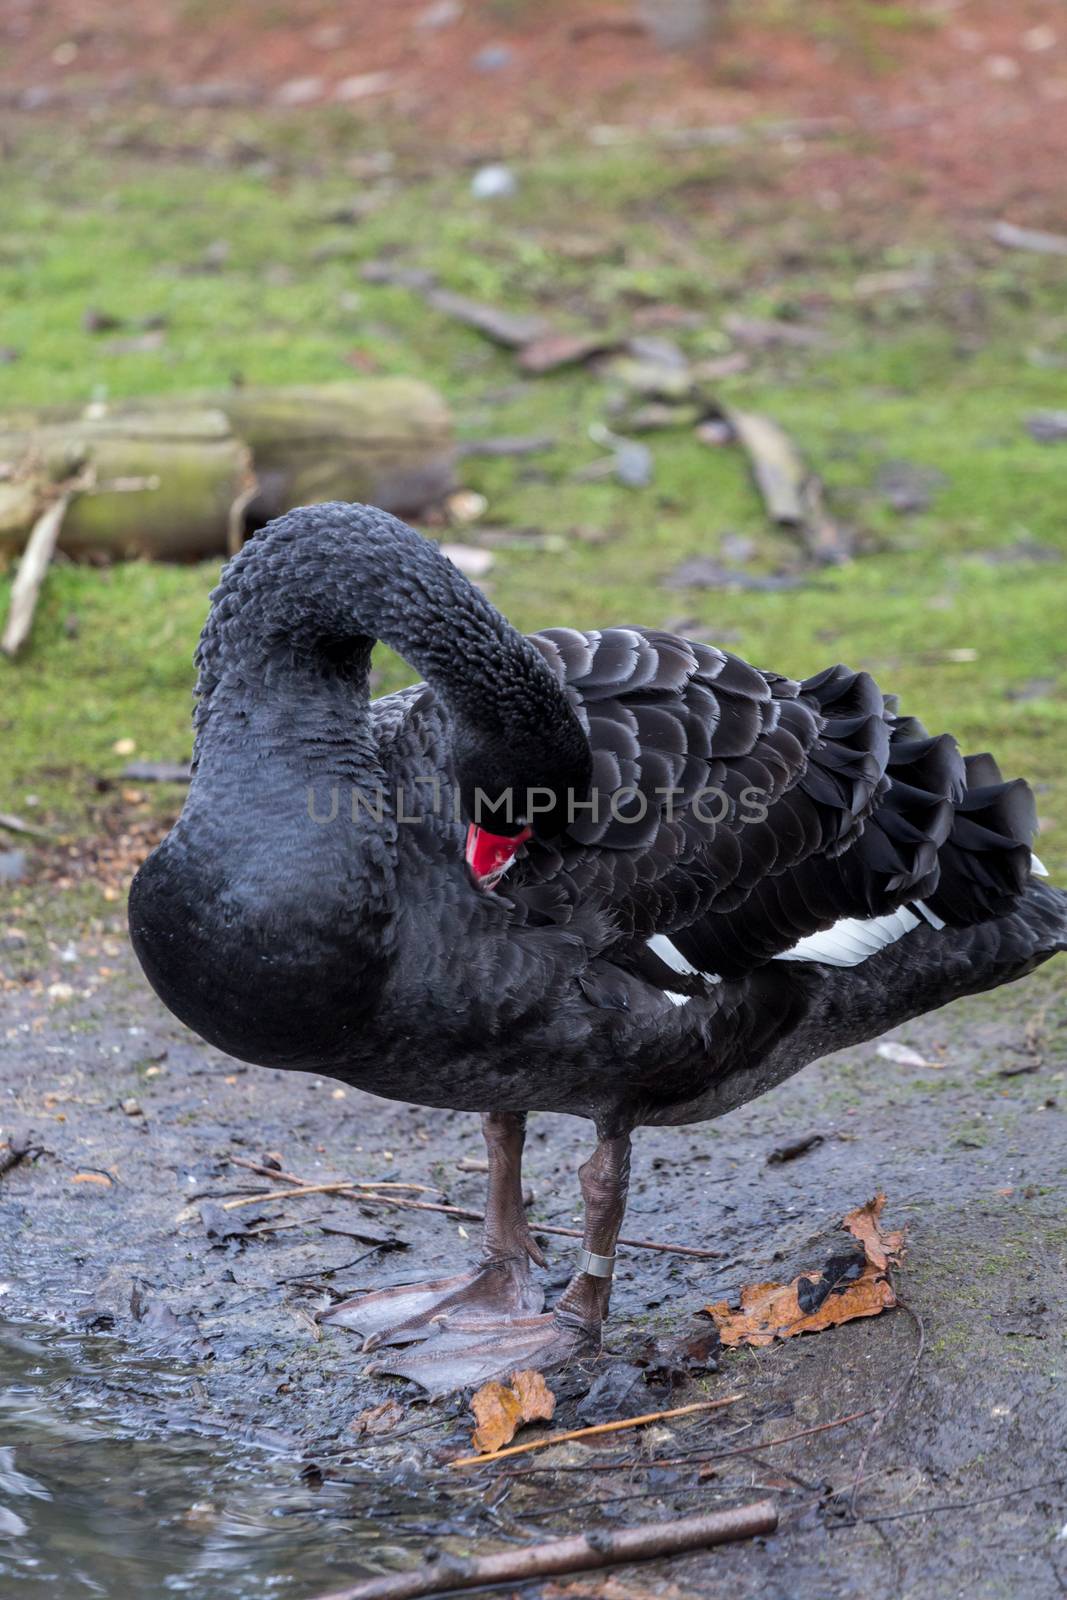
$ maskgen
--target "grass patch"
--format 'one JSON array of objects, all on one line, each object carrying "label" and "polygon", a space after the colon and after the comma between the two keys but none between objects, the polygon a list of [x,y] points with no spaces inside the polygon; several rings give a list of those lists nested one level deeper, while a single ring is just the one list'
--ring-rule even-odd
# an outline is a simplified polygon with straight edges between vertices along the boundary
[{"label": "grass patch", "polygon": [[[499,207],[473,201],[465,173],[430,169],[401,148],[391,164],[353,123],[332,113],[296,120],[138,123],[79,148],[20,132],[2,178],[6,228],[0,251],[0,343],[20,353],[3,372],[8,403],[42,404],[226,386],[351,378],[354,349],[384,372],[410,373],[438,384],[455,406],[460,434],[551,433],[558,444],[543,458],[465,463],[464,480],[489,496],[493,524],[534,530],[537,547],[501,550],[491,577],[493,599],[522,627],[631,620],[702,628],[758,662],[800,675],[838,659],[870,668],[933,728],[952,727],[967,748],[994,748],[1006,770],[1031,776],[1048,823],[1062,813],[1067,736],[1066,555],[1060,485],[1067,448],[1035,444],[1022,426],[1029,410],[1062,404],[1063,373],[1053,364],[1063,354],[1063,262],[1000,257],[937,234],[901,238],[889,253],[857,240],[814,208],[784,208],[775,189],[779,154],[549,147],[518,164],[519,194]],[[519,384],[511,359],[402,291],[363,283],[361,263],[388,253],[433,270],[452,288],[505,304],[548,310],[561,323],[627,327],[639,307],[660,300],[702,312],[701,326],[676,335],[694,357],[722,352],[725,313],[816,319],[828,342],[815,350],[756,357],[750,372],[722,383],[728,401],[771,413],[793,432],[859,534],[859,559],[788,594],[676,593],[661,581],[680,560],[739,532],[755,540],[757,569],[795,558],[788,541],[769,529],[738,452],[707,448],[686,431],[654,434],[655,481],[643,492],[573,478],[596,454],[586,428],[605,416],[605,383],[587,371]],[[96,778],[121,771],[115,741],[133,737],[139,758],[177,760],[188,754],[192,652],[218,566],[166,567],[135,563],[104,572],[59,564],[49,578],[30,647],[17,665],[0,664],[0,809],[25,810],[79,827]],[[165,313],[169,326],[162,350],[123,355],[81,326],[90,304],[130,320]],[[901,518],[872,487],[890,461],[937,469],[944,480],[925,513]],[[918,264],[929,270],[931,289],[863,300],[852,287],[861,272]],[[355,227],[328,221],[332,211],[362,194],[374,207]],[[1053,867],[1067,868],[1067,834],[1052,826],[1041,848]],[[405,681],[406,668],[384,660],[385,687]]]}]

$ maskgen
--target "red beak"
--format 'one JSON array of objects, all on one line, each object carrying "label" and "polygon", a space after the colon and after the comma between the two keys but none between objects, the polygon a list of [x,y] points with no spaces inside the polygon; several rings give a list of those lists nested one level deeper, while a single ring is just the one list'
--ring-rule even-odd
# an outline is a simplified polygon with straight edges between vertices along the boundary
[{"label": "red beak", "polygon": [[507,870],[521,846],[531,837],[532,829],[527,827],[515,836],[497,836],[471,823],[468,830],[466,845],[466,861],[478,886],[487,890],[492,889]]}]

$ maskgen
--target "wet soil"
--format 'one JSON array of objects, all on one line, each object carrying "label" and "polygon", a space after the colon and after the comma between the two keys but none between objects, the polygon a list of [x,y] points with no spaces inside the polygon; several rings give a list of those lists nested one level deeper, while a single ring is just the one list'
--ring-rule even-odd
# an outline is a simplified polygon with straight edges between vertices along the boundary
[{"label": "wet soil", "polygon": [[[1059,962],[1036,979],[926,1019],[897,1033],[928,1065],[899,1065],[868,1046],[839,1054],[715,1125],[638,1135],[627,1233],[721,1251],[710,1262],[631,1248],[623,1252],[604,1355],[557,1378],[560,1425],[572,1425],[593,1381],[613,1371],[607,1415],[738,1393],[733,1407],[592,1447],[573,1443],[517,1462],[533,1475],[459,1474],[446,1463],[468,1446],[470,1422],[463,1396],[432,1402],[404,1381],[364,1376],[358,1337],[318,1327],[316,1314],[342,1294],[464,1264],[476,1244],[477,1223],[324,1195],[271,1201],[272,1183],[233,1163],[271,1152],[301,1177],[421,1182],[447,1203],[481,1209],[480,1140],[475,1118],[382,1101],[318,1078],[246,1067],[201,1044],[167,1015],[143,985],[111,906],[85,930],[41,946],[29,924],[0,938],[7,967],[0,1058],[0,1139],[30,1129],[44,1152],[0,1177],[0,1503],[24,1530],[0,1539],[0,1578],[56,1596],[171,1591],[206,1600],[275,1594],[299,1600],[361,1573],[419,1562],[427,1547],[485,1550],[574,1530],[677,1515],[772,1494],[783,1521],[774,1539],[621,1574],[622,1593],[763,1596],[815,1600],[876,1594],[1018,1600],[1062,1594],[1067,1579],[1067,1462],[1065,1147],[1067,1011]],[[760,1351],[721,1354],[717,1371],[687,1371],[683,1347],[709,1328],[699,1309],[749,1283],[822,1265],[840,1239],[838,1219],[880,1188],[888,1192],[887,1221],[908,1226],[908,1257],[897,1282],[906,1309]],[[580,1216],[575,1173],[592,1131],[573,1118],[536,1118],[525,1165],[534,1219],[567,1226]],[[870,1416],[755,1455],[650,1470],[631,1463],[756,1443],[888,1405],[879,1429]],[[360,1437],[352,1421],[393,1394],[404,1412],[390,1433]],[[573,1246],[545,1235],[550,1301],[569,1273]],[[776,1148],[811,1132],[823,1139],[795,1160],[768,1162]],[[226,1213],[225,1200],[259,1192],[265,1198]]]}]

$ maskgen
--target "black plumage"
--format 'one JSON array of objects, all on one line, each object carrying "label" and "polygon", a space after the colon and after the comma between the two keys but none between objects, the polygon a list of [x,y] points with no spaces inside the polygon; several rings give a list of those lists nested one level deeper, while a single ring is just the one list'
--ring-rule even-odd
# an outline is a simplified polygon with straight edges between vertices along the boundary
[{"label": "black plumage", "polygon": [[[599,1328],[624,1197],[629,1130],[644,1122],[681,1122],[722,1114],[824,1053],[962,994],[1012,979],[1067,944],[1067,898],[1031,878],[1032,797],[1022,782],[1005,783],[990,756],[962,757],[949,735],[930,736],[864,673],[837,666],[799,683],[710,646],[638,626],[520,636],[433,545],[387,515],[361,506],[325,505],[294,512],[263,529],[224,571],[201,642],[194,778],[181,820],[134,880],[130,933],[147,975],[170,1008],[206,1038],[249,1061],[331,1074],[381,1095],[485,1113],[492,1172],[485,1260],[464,1279],[369,1298],[340,1316],[381,1341],[424,1337],[432,1315],[446,1322],[423,1356],[391,1363],[435,1386],[470,1380],[520,1359],[554,1360]],[[515,1194],[524,1114],[535,1109],[575,1111],[596,1121],[601,1144],[583,1174],[587,1255],[551,1319],[538,1318],[527,1257],[537,1255]],[[373,640],[388,642],[426,676],[426,683],[372,702],[367,688]],[[515,861],[489,892],[463,863],[465,830],[474,821]],[[475,1344],[446,1325],[454,1311],[511,1318]]]}]

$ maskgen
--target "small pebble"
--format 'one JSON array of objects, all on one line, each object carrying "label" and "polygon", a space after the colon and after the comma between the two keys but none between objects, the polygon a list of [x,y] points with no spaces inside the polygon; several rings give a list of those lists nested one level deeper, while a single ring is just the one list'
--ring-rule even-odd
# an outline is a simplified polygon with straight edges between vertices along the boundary
[{"label": "small pebble", "polygon": [[1028,52],[1037,53],[1044,52],[1055,47],[1057,40],[1057,33],[1050,25],[1037,25],[1026,30],[1022,36],[1022,45]]},{"label": "small pebble", "polygon": [[514,59],[514,52],[509,46],[502,44],[489,44],[476,53],[473,59],[473,64],[477,71],[489,73],[501,70],[511,65]]},{"label": "small pebble", "polygon": [[513,195],[517,189],[517,180],[510,168],[502,164],[495,163],[479,168],[473,175],[470,186],[472,197],[479,199],[494,199]]},{"label": "small pebble", "polygon": [[281,85],[275,93],[275,102],[281,106],[294,107],[310,104],[321,98],[324,87],[323,79],[313,76],[307,76],[292,79]]},{"label": "small pebble", "polygon": [[342,25],[334,23],[327,23],[316,27],[312,30],[309,36],[311,44],[315,49],[323,51],[332,51],[343,45],[345,38],[345,29]]},{"label": "small pebble", "polygon": [[347,103],[385,92],[394,86],[395,74],[389,71],[378,71],[349,76],[341,80],[335,88],[334,97],[337,101]]},{"label": "small pebble", "polygon": [[429,5],[416,17],[415,26],[421,29],[436,29],[446,26],[459,19],[463,12],[463,7],[459,0],[435,0],[435,3]]},{"label": "small pebble", "polygon": [[14,883],[22,881],[27,876],[27,859],[24,851],[17,850],[0,851],[0,883]]},{"label": "small pebble", "polygon": [[468,524],[478,520],[484,516],[488,508],[488,500],[482,493],[470,490],[458,490],[449,496],[445,502],[448,515],[453,522],[459,524]]}]

